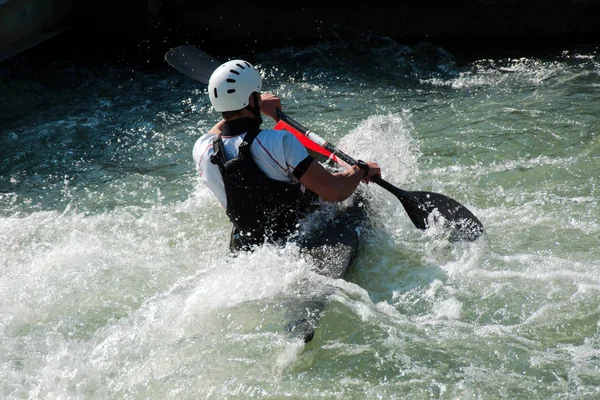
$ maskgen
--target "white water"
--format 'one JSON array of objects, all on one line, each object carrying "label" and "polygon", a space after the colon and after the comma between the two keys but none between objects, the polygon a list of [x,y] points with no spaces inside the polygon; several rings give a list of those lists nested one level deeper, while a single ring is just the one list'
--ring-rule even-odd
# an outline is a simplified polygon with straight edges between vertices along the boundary
[{"label": "white water", "polygon": [[[487,234],[475,243],[449,243],[441,231],[421,232],[413,227],[397,198],[372,184],[373,225],[359,259],[344,282],[318,276],[293,246],[281,249],[270,247],[236,258],[227,257],[228,222],[212,194],[195,179],[190,150],[196,137],[214,121],[200,87],[173,71],[137,74],[100,65],[89,65],[89,74],[104,79],[69,86],[70,66],[55,63],[53,74],[63,79],[56,89],[44,78],[20,77],[16,69],[1,83],[16,103],[39,85],[50,85],[51,106],[29,118],[5,119],[1,131],[3,152],[0,233],[0,393],[2,398],[462,398],[597,398],[600,385],[600,266],[598,262],[599,226],[597,181],[600,84],[597,51],[560,53],[541,58],[489,58],[462,65],[446,50],[425,46],[407,47],[376,41],[350,46],[333,45],[261,55],[260,65],[272,80],[266,86],[284,98],[285,111],[356,158],[375,159],[384,167],[384,177],[403,189],[441,192],[465,204],[483,222]],[[315,339],[305,346],[282,333],[287,311],[298,300],[320,294],[333,287]],[[379,59],[396,59],[396,69],[383,69]]]}]

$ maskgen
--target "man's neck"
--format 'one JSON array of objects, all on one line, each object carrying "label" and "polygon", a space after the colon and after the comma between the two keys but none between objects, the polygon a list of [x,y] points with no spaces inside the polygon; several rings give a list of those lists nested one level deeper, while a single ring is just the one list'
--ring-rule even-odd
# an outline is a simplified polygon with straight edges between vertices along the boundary
[{"label": "man's neck", "polygon": [[246,118],[238,118],[231,120],[226,120],[222,130],[221,135],[225,137],[230,137],[237,136],[252,130],[258,130],[260,127],[260,122],[253,118],[244,117]]},{"label": "man's neck", "polygon": [[237,111],[233,112],[223,113],[223,119],[225,119],[225,121],[230,121],[243,118],[255,118],[255,116],[252,112],[245,108],[244,109]]}]

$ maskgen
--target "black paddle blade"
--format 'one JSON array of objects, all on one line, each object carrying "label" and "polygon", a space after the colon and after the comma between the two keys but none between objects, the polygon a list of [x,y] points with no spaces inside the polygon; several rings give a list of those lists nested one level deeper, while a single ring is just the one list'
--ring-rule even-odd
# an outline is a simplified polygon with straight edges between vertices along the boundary
[{"label": "black paddle blade", "polygon": [[450,241],[475,241],[483,232],[483,225],[472,212],[456,201],[444,195],[437,193],[419,191],[413,192],[406,191],[396,188],[391,192],[400,200],[411,220],[417,228],[424,230],[428,228],[430,221],[436,222],[443,218],[445,227],[451,229]]},{"label": "black paddle blade", "polygon": [[214,71],[221,63],[211,56],[197,48],[189,45],[183,45],[170,49],[165,56],[165,60],[173,67],[185,75],[193,79],[203,83],[208,84],[210,77]]}]

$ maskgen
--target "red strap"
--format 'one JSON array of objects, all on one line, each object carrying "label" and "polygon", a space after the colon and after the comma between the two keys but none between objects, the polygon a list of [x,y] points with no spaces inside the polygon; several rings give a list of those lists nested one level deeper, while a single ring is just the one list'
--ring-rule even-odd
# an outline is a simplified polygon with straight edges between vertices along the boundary
[{"label": "red strap", "polygon": [[313,151],[321,154],[329,158],[331,157],[335,162],[339,162],[337,157],[330,152],[308,138],[303,134],[282,120],[280,120],[274,127],[275,130],[286,130],[290,132],[295,135],[306,148]]}]

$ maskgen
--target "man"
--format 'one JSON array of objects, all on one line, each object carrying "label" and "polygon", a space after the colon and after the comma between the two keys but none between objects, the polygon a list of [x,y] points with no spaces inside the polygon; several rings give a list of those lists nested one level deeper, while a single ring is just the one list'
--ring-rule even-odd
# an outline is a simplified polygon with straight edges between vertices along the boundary
[{"label": "man", "polygon": [[314,208],[315,195],[328,202],[342,201],[351,196],[360,183],[380,174],[380,167],[372,161],[349,167],[343,171],[332,173],[313,158],[295,136],[290,132],[278,130],[261,130],[262,113],[278,122],[277,109],[281,109],[281,100],[271,93],[260,94],[263,81],[254,66],[244,60],[234,60],[225,63],[214,71],[209,81],[209,97],[215,111],[222,113],[223,118],[195,143],[193,157],[197,170],[223,206],[233,225],[232,250],[247,249],[265,242],[281,242],[296,230],[300,219]]}]

